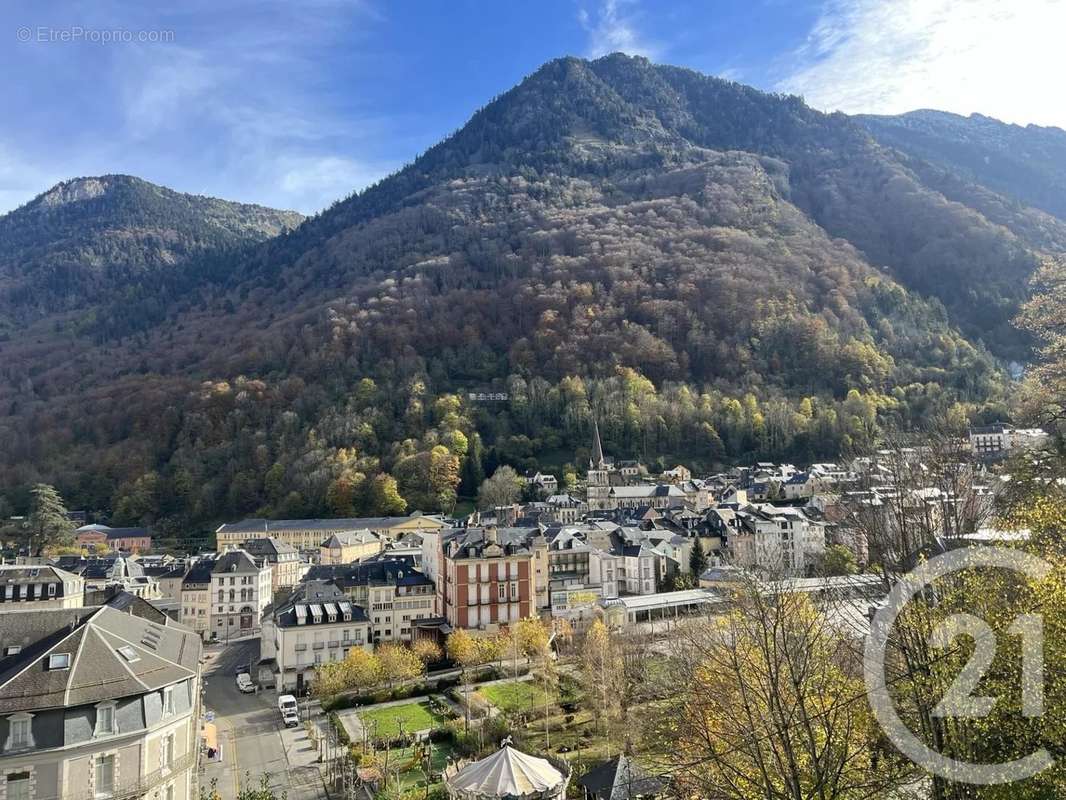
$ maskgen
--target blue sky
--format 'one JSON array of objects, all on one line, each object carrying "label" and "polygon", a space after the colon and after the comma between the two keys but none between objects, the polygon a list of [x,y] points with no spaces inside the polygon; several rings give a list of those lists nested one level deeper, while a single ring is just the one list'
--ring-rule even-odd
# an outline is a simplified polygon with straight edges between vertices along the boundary
[{"label": "blue sky", "polygon": [[[391,172],[461,125],[479,107],[551,58],[566,55],[593,57],[618,50],[731,78],[768,90],[800,93],[815,107],[853,112],[896,113],[920,107],[986,113],[1013,122],[1066,126],[1066,102],[1045,83],[1066,73],[1059,37],[1066,26],[1066,3],[1055,0],[760,0],[542,0],[536,3],[390,0],[75,0],[68,2],[7,0],[0,7],[0,68],[6,79],[0,83],[0,212],[10,210],[64,178],[113,172],[134,174],[180,190],[313,212]],[[129,41],[104,41],[115,30]]]}]

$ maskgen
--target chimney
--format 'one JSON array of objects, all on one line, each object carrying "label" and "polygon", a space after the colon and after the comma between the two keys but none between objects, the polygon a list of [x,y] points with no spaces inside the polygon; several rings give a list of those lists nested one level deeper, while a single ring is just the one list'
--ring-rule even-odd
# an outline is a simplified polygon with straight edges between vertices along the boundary
[{"label": "chimney", "polygon": [[492,525],[493,526],[487,526],[484,531],[484,540],[487,545],[498,545],[498,532],[496,526]]}]

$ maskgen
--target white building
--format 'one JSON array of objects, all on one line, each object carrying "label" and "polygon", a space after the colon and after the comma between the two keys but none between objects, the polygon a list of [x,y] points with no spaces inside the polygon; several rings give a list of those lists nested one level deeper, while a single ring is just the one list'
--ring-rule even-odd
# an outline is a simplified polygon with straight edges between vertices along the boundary
[{"label": "white building", "polygon": [[264,616],[261,649],[260,675],[268,673],[276,691],[302,691],[313,680],[315,666],[343,660],[352,648],[373,649],[371,623],[363,608],[351,602],[347,595],[332,582],[312,580],[298,585],[290,596]]},{"label": "white building", "polygon": [[272,601],[272,568],[268,562],[261,566],[244,550],[230,550],[210,562],[210,578],[208,600],[208,617],[207,636],[212,639],[223,640],[251,634],[260,631],[262,612]]},{"label": "white building", "polygon": [[732,564],[745,568],[756,568],[770,572],[801,576],[825,550],[825,524],[808,519],[801,509],[790,507],[777,507],[767,504],[753,504],[738,509],[729,522],[730,528],[727,534],[728,549]]}]

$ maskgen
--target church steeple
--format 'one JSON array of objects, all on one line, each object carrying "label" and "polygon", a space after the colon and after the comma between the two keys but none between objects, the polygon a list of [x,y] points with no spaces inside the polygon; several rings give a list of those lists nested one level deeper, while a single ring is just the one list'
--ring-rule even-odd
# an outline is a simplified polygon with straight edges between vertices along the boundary
[{"label": "church steeple", "polygon": [[604,469],[605,463],[600,435],[598,427],[598,422],[594,416],[594,433],[592,450],[590,458],[590,468]]}]

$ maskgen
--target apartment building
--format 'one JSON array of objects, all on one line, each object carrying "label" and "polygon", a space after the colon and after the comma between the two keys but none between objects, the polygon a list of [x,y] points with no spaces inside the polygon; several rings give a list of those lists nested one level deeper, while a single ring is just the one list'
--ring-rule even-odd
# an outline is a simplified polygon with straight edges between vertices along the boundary
[{"label": "apartment building", "polygon": [[210,637],[214,639],[224,639],[251,634],[260,630],[263,611],[272,602],[272,569],[269,563],[259,564],[244,550],[232,550],[219,556],[212,564],[210,586]]},{"label": "apartment building", "polygon": [[306,564],[295,547],[274,537],[245,540],[241,548],[251,556],[260,566],[269,565],[271,569],[271,583],[273,592],[293,587],[299,583],[305,570]]},{"label": "apartment building", "polygon": [[315,667],[322,664],[342,660],[353,647],[371,649],[373,645],[372,625],[364,609],[353,603],[344,591],[331,581],[310,580],[297,586],[289,596],[264,616],[260,668],[261,681],[265,672],[269,672],[271,681],[277,691],[295,691],[299,694],[313,680]]},{"label": "apartment building", "polygon": [[75,531],[76,542],[83,547],[95,546],[133,554],[148,552],[152,547],[152,538],[148,530],[143,528],[112,528],[106,525],[92,524],[82,526]]},{"label": "apartment building", "polygon": [[752,504],[736,510],[731,519],[731,529],[727,534],[728,550],[733,564],[743,568],[756,568],[775,574],[802,576],[806,571],[825,550],[826,539],[824,523],[808,519],[801,509],[793,507],[777,507],[766,504]]},{"label": "apartment building", "polygon": [[27,611],[0,615],[0,643],[0,784],[4,800],[134,800],[195,800],[198,793],[199,711],[201,642],[195,634],[171,623],[159,612],[152,613],[155,622],[140,615],[142,600],[134,599],[125,610],[108,607]]},{"label": "apartment building", "polygon": [[[456,529],[440,538],[440,551],[432,560],[439,573],[436,579],[438,597],[443,615],[453,628],[490,630],[550,608],[548,573],[548,548],[546,539],[538,528],[499,528],[491,527]],[[423,564],[428,562],[424,553]]]},{"label": "apartment building", "polygon": [[317,565],[308,570],[306,581],[328,581],[336,585],[354,604],[363,608],[371,621],[373,642],[410,641],[413,637],[413,629],[417,621],[437,617],[439,613],[434,585],[428,576],[414,567],[411,559],[402,557],[392,558],[382,557],[373,561],[347,565]]},{"label": "apartment building", "polygon": [[84,605],[85,587],[84,581],[80,576],[52,566],[14,565],[1,565],[0,570],[0,612],[17,609],[78,608]]},{"label": "apartment building", "polygon": [[387,540],[383,535],[367,530],[334,533],[320,544],[320,563],[327,565],[340,565],[353,563],[363,558],[379,554],[383,549]]},{"label": "apartment building", "polygon": [[251,538],[272,537],[291,545],[299,550],[317,550],[324,540],[335,534],[367,530],[391,540],[412,532],[436,531],[446,527],[441,518],[416,512],[409,516],[401,517],[348,518],[325,519],[283,520],[247,519],[238,522],[222,524],[216,531],[217,548],[221,551],[239,547],[245,541]]}]

